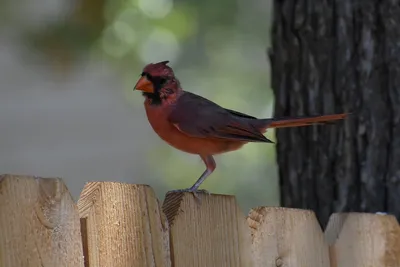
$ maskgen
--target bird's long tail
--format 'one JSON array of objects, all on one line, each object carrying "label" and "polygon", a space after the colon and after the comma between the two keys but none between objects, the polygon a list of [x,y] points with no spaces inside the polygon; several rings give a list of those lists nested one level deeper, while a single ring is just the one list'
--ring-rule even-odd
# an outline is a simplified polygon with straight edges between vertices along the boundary
[{"label": "bird's long tail", "polygon": [[269,128],[279,128],[294,127],[307,126],[315,124],[321,124],[326,123],[332,121],[344,119],[348,114],[349,113],[344,113],[340,114],[325,115],[313,116],[293,117],[277,119],[279,118],[265,119],[259,121],[264,121],[263,126],[259,127],[263,130],[265,130]]}]

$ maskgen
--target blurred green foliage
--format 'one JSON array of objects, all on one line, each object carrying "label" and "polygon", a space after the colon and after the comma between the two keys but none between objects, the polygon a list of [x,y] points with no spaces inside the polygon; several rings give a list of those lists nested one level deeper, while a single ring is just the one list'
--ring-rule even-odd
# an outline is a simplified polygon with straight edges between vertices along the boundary
[{"label": "blurred green foliage", "polygon": [[[72,66],[82,57],[95,57],[103,59],[119,71],[124,82],[127,99],[132,105],[142,105],[142,96],[132,93],[132,88],[143,66],[150,62],[169,60],[185,90],[200,94],[226,107],[260,117],[266,117],[271,115],[273,95],[269,85],[269,67],[265,51],[269,42],[270,9],[271,3],[260,0],[248,2],[244,0],[233,1],[227,0],[214,1],[176,0],[81,0],[75,2],[68,14],[61,18],[47,23],[46,27],[28,28],[25,36],[34,49],[39,51],[55,64]],[[269,144],[248,144],[242,150],[216,157],[218,168],[202,187],[214,193],[236,194],[243,209],[259,205],[278,205],[279,199],[274,146]],[[198,158],[173,149],[165,144],[148,151],[149,168],[153,168],[156,161],[158,176],[149,178],[149,182],[162,197],[166,190],[191,186],[204,169],[204,164]],[[274,132],[267,132],[268,137],[274,141]]]}]

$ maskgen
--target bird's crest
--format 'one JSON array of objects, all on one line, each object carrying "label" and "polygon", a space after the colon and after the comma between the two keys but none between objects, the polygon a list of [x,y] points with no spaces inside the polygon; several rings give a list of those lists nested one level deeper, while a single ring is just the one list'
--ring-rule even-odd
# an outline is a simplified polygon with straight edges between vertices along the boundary
[{"label": "bird's crest", "polygon": [[150,74],[154,76],[170,76],[168,77],[174,76],[174,73],[171,67],[168,66],[169,60],[164,60],[166,61],[163,61],[155,63],[151,63],[145,66],[143,70],[143,72],[149,73]]}]

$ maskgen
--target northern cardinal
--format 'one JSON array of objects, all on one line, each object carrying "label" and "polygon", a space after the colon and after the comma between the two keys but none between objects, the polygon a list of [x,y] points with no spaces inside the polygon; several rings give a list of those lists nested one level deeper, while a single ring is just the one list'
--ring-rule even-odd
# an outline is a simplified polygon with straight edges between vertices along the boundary
[{"label": "northern cardinal", "polygon": [[151,63],[145,66],[140,78],[136,84],[134,89],[140,90],[145,98],[144,105],[148,120],[154,130],[165,142],[179,150],[189,153],[199,155],[206,165],[206,169],[194,184],[190,188],[174,190],[169,192],[191,192],[197,197],[196,193],[200,191],[207,192],[206,190],[197,190],[204,181],[216,168],[216,164],[213,155],[224,153],[237,150],[249,142],[273,143],[262,134],[269,128],[278,128],[304,126],[346,118],[347,113],[328,115],[278,119],[272,118],[261,119],[236,111],[224,108],[209,100],[193,93],[183,90],[171,67],[167,65],[169,60],[156,63]]}]

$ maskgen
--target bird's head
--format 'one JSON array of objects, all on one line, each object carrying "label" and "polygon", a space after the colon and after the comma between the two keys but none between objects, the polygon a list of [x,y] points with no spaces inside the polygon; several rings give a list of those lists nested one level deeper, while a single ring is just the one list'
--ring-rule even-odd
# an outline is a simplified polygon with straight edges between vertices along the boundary
[{"label": "bird's head", "polygon": [[167,66],[170,61],[164,61],[156,63],[150,63],[144,67],[140,78],[136,84],[134,89],[142,91],[142,93],[147,99],[151,100],[152,104],[161,104],[165,100],[172,99],[176,98],[177,93],[181,90],[178,79],[177,80],[171,67]]}]

